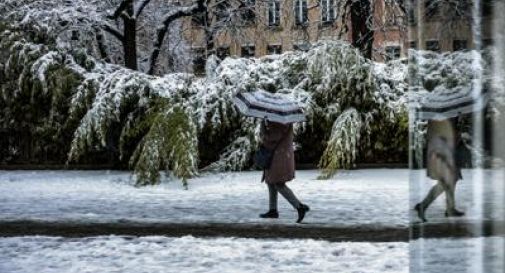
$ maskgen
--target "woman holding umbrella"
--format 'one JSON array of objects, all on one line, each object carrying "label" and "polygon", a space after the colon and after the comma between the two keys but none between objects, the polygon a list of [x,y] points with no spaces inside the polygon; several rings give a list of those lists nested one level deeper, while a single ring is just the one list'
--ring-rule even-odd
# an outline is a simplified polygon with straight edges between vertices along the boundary
[{"label": "woman holding umbrella", "polygon": [[278,193],[280,193],[298,212],[297,224],[303,220],[305,215],[309,210],[308,206],[301,203],[291,190],[285,184],[295,178],[295,164],[293,144],[293,128],[292,124],[285,124],[263,120],[261,126],[260,132],[261,138],[261,145],[267,149],[274,152],[273,154],[269,168],[264,169],[262,181],[265,181],[268,187],[269,195],[269,211],[260,215],[261,218],[279,218],[277,205]]},{"label": "woman holding umbrella", "polygon": [[305,116],[299,106],[294,102],[286,98],[281,95],[269,93],[264,91],[257,91],[249,93],[241,93],[236,96],[233,101],[241,113],[247,116],[261,118],[263,118],[260,129],[261,143],[260,148],[255,156],[255,164],[263,168],[263,174],[262,181],[265,181],[268,187],[269,195],[269,211],[260,215],[261,218],[278,218],[279,216],[277,205],[278,192],[298,211],[298,216],[297,223],[301,223],[309,209],[308,206],[300,202],[291,190],[285,184],[295,178],[295,164],[293,144],[293,127],[292,123],[297,122],[305,121]]}]

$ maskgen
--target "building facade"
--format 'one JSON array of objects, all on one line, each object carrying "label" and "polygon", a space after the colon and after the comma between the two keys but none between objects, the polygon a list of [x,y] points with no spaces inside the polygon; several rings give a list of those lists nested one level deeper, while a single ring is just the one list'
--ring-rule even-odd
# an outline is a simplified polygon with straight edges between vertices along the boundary
[{"label": "building facade", "polygon": [[[478,48],[476,47],[484,48],[493,44],[492,33],[492,26],[493,0],[482,0],[477,12],[471,0],[450,1],[428,0],[410,0],[411,4],[408,8],[408,18],[409,48],[428,50],[439,52],[464,50]],[[479,40],[479,45],[474,41]]]},{"label": "building facade", "polygon": [[[228,56],[255,57],[295,50],[306,50],[313,44],[319,41],[330,40],[351,40],[350,23],[345,18],[349,15],[344,15],[343,0],[243,0],[221,1],[215,0],[209,6],[214,15],[206,18],[189,18],[185,20],[186,38],[193,49],[195,60],[195,70],[201,70],[205,56],[214,53],[222,59]],[[405,56],[407,51],[406,15],[400,8],[388,5],[388,0],[373,1],[374,7],[373,22],[375,34],[374,39],[374,51],[373,58],[380,61]],[[207,43],[212,34],[212,44]]]}]

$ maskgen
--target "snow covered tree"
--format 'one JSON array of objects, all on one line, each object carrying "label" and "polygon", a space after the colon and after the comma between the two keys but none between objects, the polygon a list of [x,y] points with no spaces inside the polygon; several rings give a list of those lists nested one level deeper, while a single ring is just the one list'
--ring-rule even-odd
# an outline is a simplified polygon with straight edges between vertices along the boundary
[{"label": "snow covered tree", "polygon": [[[33,103],[10,95],[22,91],[29,99],[34,91],[53,90],[53,86],[60,78],[51,74],[52,67],[68,72],[73,80],[66,81],[61,93],[47,92],[48,97],[64,94],[56,102],[67,101],[59,105],[45,104],[47,111],[37,116],[44,121],[50,119],[54,110],[63,118],[54,128],[64,128],[73,137],[59,149],[68,148],[69,163],[80,162],[106,151],[119,162],[131,162],[140,186],[159,182],[159,169],[169,169],[184,181],[199,169],[215,171],[243,170],[251,166],[250,158],[257,145],[258,120],[241,117],[231,102],[235,94],[259,89],[286,94],[302,106],[308,117],[307,123],[296,125],[296,140],[302,157],[305,151],[321,162],[321,166],[329,175],[339,168],[349,167],[372,151],[384,151],[389,143],[389,132],[399,128],[405,116],[406,68],[405,63],[377,64],[364,57],[359,50],[344,42],[322,42],[305,52],[292,52],[261,58],[227,58],[221,62],[212,61],[208,63],[209,77],[200,78],[184,73],[173,73],[162,76],[154,76],[101,61],[100,54],[91,54],[83,44],[81,49],[64,46],[71,38],[59,35],[54,38],[35,22],[3,32],[2,42],[10,53],[2,70],[8,72],[11,77],[7,85],[2,85],[2,103],[31,108]],[[16,122],[16,118],[6,116],[5,124]],[[393,149],[401,150],[405,143],[394,143]],[[370,147],[371,138],[384,145]],[[30,120],[28,127],[33,131],[35,121]],[[401,135],[406,131],[396,130]]]}]

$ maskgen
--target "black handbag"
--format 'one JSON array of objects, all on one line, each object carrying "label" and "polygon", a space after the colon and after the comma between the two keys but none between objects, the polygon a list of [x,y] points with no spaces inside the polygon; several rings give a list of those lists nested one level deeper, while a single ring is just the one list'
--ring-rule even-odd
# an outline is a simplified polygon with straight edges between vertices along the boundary
[{"label": "black handbag", "polygon": [[254,156],[254,165],[263,170],[266,170],[270,168],[273,159],[274,153],[277,148],[284,139],[287,136],[283,136],[276,145],[273,150],[268,149],[262,145],[259,148],[255,153]]},{"label": "black handbag", "polygon": [[265,147],[262,144],[256,152],[255,151],[254,160],[254,164],[259,168],[264,169],[262,170],[269,169],[270,167],[272,162],[273,156],[275,149],[274,150],[270,150]]}]

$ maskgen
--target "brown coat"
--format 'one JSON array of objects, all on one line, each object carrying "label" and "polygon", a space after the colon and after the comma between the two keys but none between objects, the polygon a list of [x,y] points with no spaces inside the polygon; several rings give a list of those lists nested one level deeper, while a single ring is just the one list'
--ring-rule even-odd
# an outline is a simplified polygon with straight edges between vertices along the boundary
[{"label": "brown coat", "polygon": [[456,133],[452,123],[448,120],[437,121],[431,120],[428,122],[427,143],[427,176],[435,180],[442,180],[448,183],[453,183],[460,179],[461,179],[461,172],[456,160],[455,154],[456,146]]},{"label": "brown coat", "polygon": [[293,127],[291,124],[287,125],[271,122],[263,122],[260,131],[262,144],[268,149],[273,150],[276,146],[278,144],[273,156],[270,168],[264,171],[263,178],[265,182],[271,184],[280,183],[285,183],[295,178],[295,162],[293,144]]}]

